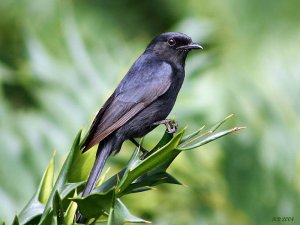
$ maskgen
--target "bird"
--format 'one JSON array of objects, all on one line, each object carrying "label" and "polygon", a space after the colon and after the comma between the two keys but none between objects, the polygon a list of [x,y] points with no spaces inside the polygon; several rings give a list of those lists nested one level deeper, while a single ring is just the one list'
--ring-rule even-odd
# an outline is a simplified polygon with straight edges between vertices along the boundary
[{"label": "bird", "polygon": [[[98,144],[96,158],[81,197],[87,196],[93,190],[98,179],[109,156],[119,152],[124,141],[129,140],[136,144],[135,138],[143,137],[160,124],[165,124],[170,132],[175,132],[170,127],[170,120],[166,119],[173,107],[184,80],[185,76],[185,63],[188,53],[193,49],[203,49],[201,45],[194,43],[188,35],[177,32],[167,32],[158,35],[150,42],[143,53],[133,64],[112,94],[100,109],[92,123],[86,138],[81,145],[81,149],[83,153]],[[77,221],[81,221],[80,217]]]}]

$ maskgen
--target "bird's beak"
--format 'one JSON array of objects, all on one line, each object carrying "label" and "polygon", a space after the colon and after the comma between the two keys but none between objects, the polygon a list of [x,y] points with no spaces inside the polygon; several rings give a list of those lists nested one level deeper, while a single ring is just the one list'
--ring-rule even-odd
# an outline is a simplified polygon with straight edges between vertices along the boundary
[{"label": "bird's beak", "polygon": [[202,51],[203,47],[201,45],[191,42],[190,44],[178,47],[176,48],[180,50],[181,49],[186,50],[197,49],[201,49]]}]

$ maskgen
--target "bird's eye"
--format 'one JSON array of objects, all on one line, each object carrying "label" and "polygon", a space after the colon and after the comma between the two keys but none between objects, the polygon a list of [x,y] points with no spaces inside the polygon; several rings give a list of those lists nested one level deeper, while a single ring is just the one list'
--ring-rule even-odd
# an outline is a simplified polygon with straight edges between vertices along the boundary
[{"label": "bird's eye", "polygon": [[172,38],[168,40],[168,44],[171,46],[174,46],[176,43],[176,41]]}]

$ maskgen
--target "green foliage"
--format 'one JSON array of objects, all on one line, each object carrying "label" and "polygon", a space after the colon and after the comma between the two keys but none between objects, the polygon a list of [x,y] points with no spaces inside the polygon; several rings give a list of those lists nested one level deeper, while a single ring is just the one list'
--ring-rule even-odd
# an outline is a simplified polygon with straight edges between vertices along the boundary
[{"label": "green foliage", "polygon": [[[272,218],[278,216],[296,216],[300,210],[299,191],[300,97],[300,52],[297,47],[300,42],[299,28],[300,24],[300,1],[292,0],[253,1],[241,0],[207,1],[203,0],[127,1],[71,1],[43,0],[39,1],[25,0],[0,0],[0,176],[0,221],[6,221],[11,224],[16,213],[20,211],[32,196],[54,151],[57,159],[64,159],[72,140],[80,126],[87,129],[95,114],[154,35],[167,31],[179,31],[187,34],[205,47],[201,53],[190,53],[186,63],[186,77],[172,113],[180,121],[185,121],[192,131],[203,125],[203,121],[210,124],[220,118],[233,112],[238,115],[238,122],[250,128],[227,141],[219,141],[204,147],[205,154],[199,151],[188,151],[180,155],[167,171],[190,188],[185,188],[175,185],[162,185],[158,190],[144,192],[142,202],[137,195],[124,195],[121,200],[132,211],[155,224],[166,225],[196,224],[219,225],[250,225],[255,224],[274,225]],[[105,175],[115,174],[125,166],[132,152],[132,144],[125,143],[119,155],[109,161],[110,169]],[[87,176],[91,163],[82,163],[85,170],[72,166],[68,188],[71,189]],[[144,147],[151,150],[160,136],[163,128],[156,128],[144,141]],[[93,160],[96,149],[92,149],[89,154],[78,155],[78,161]],[[56,160],[56,170],[61,167],[63,160]],[[75,193],[69,193],[69,197],[76,197]],[[36,204],[36,210],[40,210],[40,205]]]},{"label": "green foliage", "polygon": [[[199,130],[187,136],[183,136],[186,129],[183,129],[174,136],[166,132],[156,146],[150,151],[148,156],[144,160],[140,159],[140,147],[136,148],[126,167],[110,178],[100,183],[98,187],[90,194],[84,197],[76,196],[77,191],[81,189],[83,182],[70,183],[70,178],[75,166],[84,169],[83,165],[84,161],[79,162],[76,156],[80,154],[80,150],[81,130],[78,134],[75,139],[72,147],[61,169],[54,185],[53,186],[54,166],[54,156],[50,161],[41,181],[38,189],[32,199],[15,219],[13,224],[37,224],[42,225],[55,224],[59,225],[70,224],[74,224],[74,218],[77,206],[82,215],[89,220],[89,223],[93,223],[98,220],[105,221],[110,225],[122,225],[126,223],[150,223],[147,221],[139,218],[131,214],[121,199],[124,195],[151,190],[152,187],[161,184],[181,184],[179,181],[169,174],[166,171],[175,158],[184,150],[189,150],[194,149],[240,129],[240,127],[225,131],[215,132],[228,117],[209,130],[202,133]],[[78,163],[74,164],[75,160]],[[192,142],[196,144],[191,145]]]}]

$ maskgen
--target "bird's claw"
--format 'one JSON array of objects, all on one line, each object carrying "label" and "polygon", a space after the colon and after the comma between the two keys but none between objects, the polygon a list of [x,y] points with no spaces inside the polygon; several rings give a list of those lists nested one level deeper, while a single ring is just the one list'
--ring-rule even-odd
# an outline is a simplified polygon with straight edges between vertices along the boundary
[{"label": "bird's claw", "polygon": [[173,134],[176,133],[178,126],[177,120],[176,122],[175,120],[173,121],[169,120],[165,125],[166,126],[166,130],[169,134]]},{"label": "bird's claw", "polygon": [[160,121],[156,123],[155,124],[155,125],[164,124],[166,127],[166,132],[170,134],[172,134],[176,133],[178,126],[178,125],[177,121],[168,119],[166,119],[161,121]]}]

